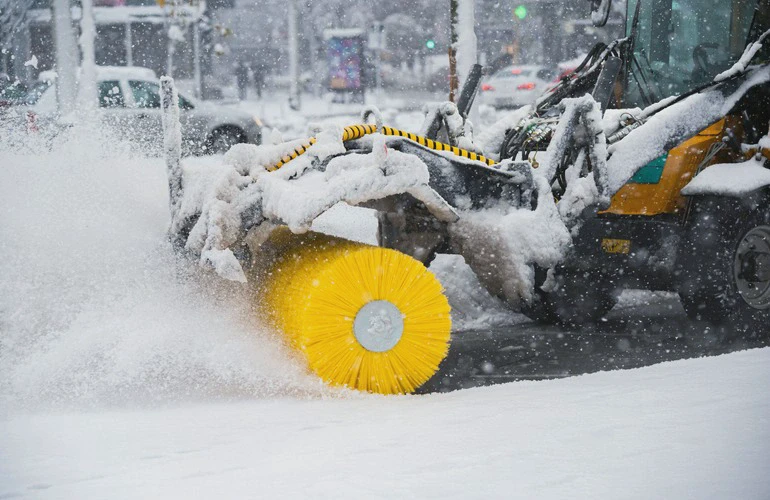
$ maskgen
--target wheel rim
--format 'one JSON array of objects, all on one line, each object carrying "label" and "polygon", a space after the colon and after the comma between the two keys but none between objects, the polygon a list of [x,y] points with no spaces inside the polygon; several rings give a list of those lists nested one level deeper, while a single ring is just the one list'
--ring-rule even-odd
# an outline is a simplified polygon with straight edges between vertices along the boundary
[{"label": "wheel rim", "polygon": [[390,350],[398,343],[402,336],[404,328],[404,324],[401,311],[391,302],[384,300],[376,300],[366,304],[359,310],[354,319],[353,330],[354,335],[361,345],[366,349],[373,352],[385,352]]},{"label": "wheel rim", "polygon": [[749,306],[755,309],[770,309],[770,226],[758,226],[745,233],[738,245],[734,260],[734,277],[738,293]]}]

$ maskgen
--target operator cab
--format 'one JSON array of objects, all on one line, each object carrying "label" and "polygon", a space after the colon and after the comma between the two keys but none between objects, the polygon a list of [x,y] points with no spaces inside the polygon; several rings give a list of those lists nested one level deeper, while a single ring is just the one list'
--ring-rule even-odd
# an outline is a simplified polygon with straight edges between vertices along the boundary
[{"label": "operator cab", "polygon": [[720,73],[728,69],[739,60],[747,44],[756,40],[770,25],[770,0],[627,0],[626,36],[634,35],[633,56],[627,69],[627,87],[623,107],[645,107],[669,96],[680,95],[710,82]]}]

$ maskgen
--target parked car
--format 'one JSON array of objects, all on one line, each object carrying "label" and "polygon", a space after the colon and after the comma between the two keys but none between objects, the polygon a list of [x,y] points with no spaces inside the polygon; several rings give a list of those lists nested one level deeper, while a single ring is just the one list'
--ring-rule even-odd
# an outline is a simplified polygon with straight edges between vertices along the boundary
[{"label": "parked car", "polygon": [[515,65],[505,67],[492,75],[486,82],[482,83],[482,103],[499,108],[520,107],[531,103],[548,88],[553,85],[558,72],[551,68],[535,65]]},{"label": "parked car", "polygon": [[[156,148],[160,148],[162,132],[161,104],[158,79],[153,71],[147,68],[98,66],[97,71],[97,90],[101,117],[105,125],[114,127],[131,140]],[[179,102],[184,148],[187,153],[223,153],[236,143],[261,143],[262,124],[259,118],[249,113],[199,100],[179,94]],[[26,104],[35,115],[39,127],[52,126],[58,117],[58,110],[55,83],[55,74],[43,71],[38,82],[30,88],[26,98]]]}]

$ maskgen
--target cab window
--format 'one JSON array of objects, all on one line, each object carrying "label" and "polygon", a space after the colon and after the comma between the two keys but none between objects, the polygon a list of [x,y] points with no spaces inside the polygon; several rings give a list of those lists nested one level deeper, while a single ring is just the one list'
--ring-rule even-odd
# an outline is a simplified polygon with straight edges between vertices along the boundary
[{"label": "cab window", "polygon": [[718,74],[730,68],[741,56],[746,44],[757,0],[629,0],[627,34],[631,35],[637,4],[641,1],[634,48],[635,59],[629,77],[629,105],[644,106],[668,96],[681,94],[709,82]]}]

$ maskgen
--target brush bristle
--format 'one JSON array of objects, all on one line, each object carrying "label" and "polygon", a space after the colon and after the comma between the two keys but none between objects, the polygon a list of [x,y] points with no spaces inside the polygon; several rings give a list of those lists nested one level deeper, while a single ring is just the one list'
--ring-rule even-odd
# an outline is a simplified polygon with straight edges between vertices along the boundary
[{"label": "brush bristle", "polygon": [[[435,372],[448,351],[451,325],[450,308],[440,283],[422,263],[400,252],[321,235],[289,236],[284,234],[276,237],[279,256],[263,274],[262,303],[274,323],[288,338],[293,346],[304,354],[311,370],[328,383],[365,391],[386,394],[409,393],[427,381]],[[370,351],[360,344],[354,333],[353,323],[357,313],[365,304],[378,300],[388,301],[397,307],[403,318],[403,333],[397,344],[384,352]]]}]

